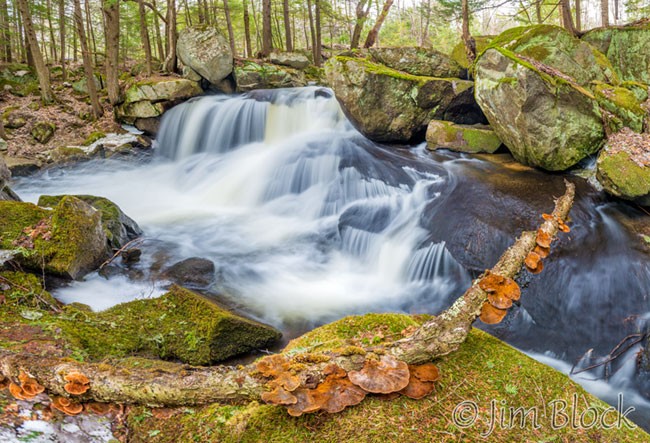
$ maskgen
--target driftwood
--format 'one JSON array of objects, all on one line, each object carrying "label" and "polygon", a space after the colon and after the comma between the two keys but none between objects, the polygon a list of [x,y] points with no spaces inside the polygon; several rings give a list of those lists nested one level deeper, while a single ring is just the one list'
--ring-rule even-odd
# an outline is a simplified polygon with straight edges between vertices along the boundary
[{"label": "driftwood", "polygon": [[[82,373],[88,380],[89,389],[85,393],[73,397],[78,401],[91,401],[140,404],[150,406],[167,406],[196,405],[217,402],[260,400],[265,392],[279,390],[290,397],[285,403],[275,403],[295,406],[294,396],[289,391],[304,400],[304,396],[326,384],[367,367],[369,361],[395,362],[403,366],[424,363],[457,350],[465,340],[488,297],[488,293],[480,288],[480,277],[451,307],[416,330],[411,336],[380,347],[361,349],[357,352],[312,354],[292,357],[278,356],[266,357],[267,362],[237,367],[194,367],[182,364],[166,363],[156,370],[130,366],[126,368],[109,362],[95,363],[82,363],[67,359],[17,353],[7,350],[0,350],[0,383],[4,376],[18,386],[28,377],[35,383],[42,385],[50,395],[71,397],[65,377],[73,373]],[[527,257],[536,246],[536,238],[541,231],[554,238],[566,219],[573,202],[575,189],[573,184],[566,182],[566,194],[556,200],[552,216],[546,216],[538,232],[524,232],[511,247],[506,250],[496,265],[484,275],[493,274],[513,279],[519,272]],[[302,369],[292,372],[289,379],[282,379],[276,373],[293,362],[299,362]]]}]

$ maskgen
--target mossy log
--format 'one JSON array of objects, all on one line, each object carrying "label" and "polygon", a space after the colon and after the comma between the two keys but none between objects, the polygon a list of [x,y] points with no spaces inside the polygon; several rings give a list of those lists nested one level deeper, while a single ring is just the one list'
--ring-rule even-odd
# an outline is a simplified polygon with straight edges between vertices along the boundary
[{"label": "mossy log", "polygon": [[[126,362],[81,363],[71,360],[0,350],[0,381],[4,376],[19,384],[19,376],[23,371],[44,386],[49,394],[70,396],[65,388],[67,374],[81,371],[89,380],[90,389],[80,396],[75,396],[76,400],[140,404],[150,406],[167,406],[194,405],[223,402],[259,400],[271,383],[261,373],[259,364],[235,367],[199,367],[153,360],[149,365],[131,365]],[[296,349],[284,355],[294,377],[299,377],[302,386],[317,386],[326,376],[327,368],[334,364],[348,372],[358,370],[368,361],[389,354],[396,359],[409,364],[423,363],[453,352],[459,348],[466,339],[489,294],[478,285],[481,279],[477,279],[467,291],[446,311],[419,327],[411,336],[383,346],[363,348],[350,347],[323,353],[299,353]],[[524,232],[488,273],[511,278],[519,272],[529,254],[536,246],[536,232]],[[540,231],[554,238],[573,205],[575,186],[567,181],[565,194],[556,201],[552,216],[545,217],[546,221],[541,224]]]}]

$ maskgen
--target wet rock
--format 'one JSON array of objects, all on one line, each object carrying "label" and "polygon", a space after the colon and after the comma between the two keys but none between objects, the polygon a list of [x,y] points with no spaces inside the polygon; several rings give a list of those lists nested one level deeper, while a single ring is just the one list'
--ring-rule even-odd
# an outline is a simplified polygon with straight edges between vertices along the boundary
[{"label": "wet rock", "polygon": [[170,280],[182,286],[197,287],[206,287],[210,285],[214,279],[215,270],[215,266],[213,262],[204,258],[192,257],[174,264],[163,271],[162,277]]},{"label": "wet rock", "polygon": [[270,56],[270,61],[275,64],[286,66],[296,69],[303,69],[310,65],[310,60],[304,55],[299,53],[291,52],[273,52]]},{"label": "wet rock", "polygon": [[429,124],[427,129],[426,138],[428,149],[433,150],[440,148],[444,148],[459,152],[472,153],[494,153],[501,145],[501,141],[489,126],[481,125],[460,125],[449,122],[437,120],[432,120]]},{"label": "wet rock", "polygon": [[19,263],[24,267],[67,278],[76,279],[97,268],[108,255],[107,240],[101,221],[101,213],[74,196],[65,196],[52,211],[46,210],[30,203],[16,202],[0,202],[0,224],[2,231],[0,242],[0,249],[15,249],[19,247],[25,251],[19,256]]},{"label": "wet rock", "polygon": [[49,161],[53,163],[62,164],[77,162],[83,160],[89,159],[88,153],[79,147],[71,147],[61,146],[49,151]]},{"label": "wet rock", "polygon": [[134,122],[134,126],[141,131],[146,134],[154,137],[157,135],[160,128],[160,117],[151,117],[149,118],[137,118]]},{"label": "wet rock", "polygon": [[42,144],[45,144],[51,140],[54,135],[56,129],[56,125],[51,122],[38,122],[33,125],[30,131],[33,138],[38,142]]},{"label": "wet rock", "polygon": [[190,68],[211,83],[216,84],[228,76],[233,70],[233,55],[227,39],[214,27],[207,28],[187,27],[179,33],[177,45],[177,53],[179,58],[185,66]]},{"label": "wet rock", "polygon": [[142,254],[142,250],[138,248],[132,248],[124,251],[120,254],[122,258],[123,263],[124,263],[128,266],[139,262]]},{"label": "wet rock", "polygon": [[[416,76],[389,68],[362,58],[343,56],[336,56],[328,61],[325,68],[328,81],[344,111],[356,128],[371,140],[383,142],[407,142],[423,134],[430,119],[440,119],[449,120],[464,114],[463,109],[477,107],[473,98],[473,82],[450,78],[437,78]],[[459,123],[477,123],[463,121]]]},{"label": "wet rock", "polygon": [[[142,231],[136,222],[125,214],[120,207],[108,199],[89,195],[75,195],[74,198],[80,200],[89,205],[101,214],[101,223],[105,233],[110,248],[117,250],[124,246],[130,241],[142,235]],[[38,206],[49,208],[54,208],[69,196],[62,195],[54,196],[44,195],[39,198]]]},{"label": "wet rock", "polygon": [[436,50],[432,49],[417,47],[397,47],[395,48],[372,48],[368,50],[371,59],[375,62],[396,70],[419,76],[437,77],[464,78],[466,75],[466,70],[448,56]]},{"label": "wet rock", "polygon": [[496,37],[477,61],[475,73],[476,83],[476,98],[493,129],[519,162],[553,171],[564,170],[574,165],[587,156],[596,152],[602,145],[605,135],[599,103],[590,88],[594,82],[606,83],[618,81],[610,62],[593,47],[577,39],[561,28],[547,25],[529,27],[513,28]]},{"label": "wet rock", "polygon": [[31,159],[20,157],[5,157],[4,159],[7,166],[11,172],[13,176],[26,176],[31,174],[39,170],[42,166],[41,162],[35,159]]},{"label": "wet rock", "polygon": [[258,89],[269,89],[306,86],[305,74],[301,71],[286,67],[282,67],[268,63],[247,61],[234,68],[234,75],[237,87],[237,91],[243,92]]},{"label": "wet rock", "polygon": [[19,197],[12,191],[8,184],[11,177],[11,172],[7,166],[2,156],[0,156],[0,201],[20,201]]}]

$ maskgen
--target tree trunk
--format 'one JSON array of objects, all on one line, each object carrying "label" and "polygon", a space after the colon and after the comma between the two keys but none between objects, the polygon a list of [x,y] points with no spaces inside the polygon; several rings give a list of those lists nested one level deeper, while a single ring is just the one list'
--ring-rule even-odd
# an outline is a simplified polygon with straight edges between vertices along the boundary
[{"label": "tree trunk", "polygon": [[2,41],[2,45],[0,47],[0,59],[11,64],[12,60],[12,56],[11,41],[12,43],[10,28],[10,23],[8,9],[7,0],[0,0],[0,41]]},{"label": "tree trunk", "polygon": [[152,0],[152,4],[154,11],[154,26],[156,43],[158,54],[158,60],[163,61],[165,58],[165,54],[163,44],[163,42],[160,31],[160,20],[157,7],[156,0]]},{"label": "tree trunk", "polygon": [[464,44],[467,58],[470,65],[473,64],[476,57],[476,47],[475,42],[471,35],[470,30],[470,19],[469,4],[468,0],[461,0],[462,14],[462,40]]},{"label": "tree trunk", "polygon": [[582,15],[581,8],[581,0],[575,0],[575,27],[577,32],[580,32],[582,27],[581,18],[581,13]]},{"label": "tree trunk", "polygon": [[357,49],[359,46],[361,34],[372,4],[371,0],[359,0],[356,7],[356,20],[351,39],[351,49]]},{"label": "tree trunk", "polygon": [[321,13],[320,0],[314,0],[315,16],[315,42],[313,50],[314,62],[315,66],[320,66],[322,61],[321,53],[322,51],[321,21]]},{"label": "tree trunk", "polygon": [[283,13],[285,33],[286,49],[288,52],[292,52],[293,50],[292,34],[291,29],[290,13],[289,0],[283,0]]},{"label": "tree trunk", "polygon": [[235,41],[234,33],[231,19],[229,6],[228,4],[228,0],[223,0],[224,10],[227,27],[228,31],[230,46],[233,56],[236,56]]},{"label": "tree trunk", "polygon": [[62,70],[62,80],[65,81],[67,80],[66,60],[66,29],[65,23],[66,19],[65,14],[65,0],[59,0],[59,26],[60,48],[60,59]]},{"label": "tree trunk", "polygon": [[[0,381],[4,376],[17,383],[21,372],[27,373],[44,386],[49,394],[68,396],[64,388],[66,375],[75,372],[83,373],[89,380],[90,390],[76,399],[83,401],[92,400],[115,403],[136,403],[152,407],[167,406],[196,405],[224,401],[241,401],[260,400],[261,396],[273,383],[263,378],[256,363],[243,367],[194,367],[180,364],[166,363],[164,368],[149,369],[130,366],[128,370],[108,363],[82,363],[66,359],[0,350]],[[313,387],[325,378],[325,370],[331,371],[332,363],[347,372],[360,369],[367,360],[383,355],[411,364],[420,364],[448,354],[458,349],[466,339],[489,294],[480,287],[481,279],[476,279],[472,285],[451,307],[416,330],[408,337],[380,347],[369,347],[359,354],[327,352],[319,357],[312,350],[309,363],[301,363],[293,376],[298,379],[300,388]],[[501,257],[489,273],[513,279],[523,265],[527,256],[536,246],[537,232],[524,232]],[[573,203],[575,188],[573,184],[566,182],[567,192],[556,201],[552,217],[542,223],[539,229],[553,238],[557,234],[560,220],[565,220]],[[291,356],[280,356],[291,364]]]},{"label": "tree trunk", "polygon": [[47,0],[46,5],[46,13],[49,31],[49,40],[51,52],[52,59],[54,64],[58,58],[57,51],[56,43],[56,39],[54,35],[54,27],[52,23],[52,15],[51,0]]},{"label": "tree trunk", "polygon": [[120,41],[119,37],[120,29],[120,25],[119,21],[120,17],[119,4],[118,0],[103,0],[103,13],[105,21],[105,38],[106,58],[105,62],[106,76],[106,85],[109,101],[113,105],[117,104],[120,99],[119,76],[119,49]]},{"label": "tree trunk", "polygon": [[382,9],[379,15],[375,24],[369,33],[366,40],[364,44],[364,48],[369,48],[373,46],[376,42],[379,32],[385,20],[394,1],[395,0],[386,0]]},{"label": "tree trunk", "polygon": [[601,25],[604,27],[609,26],[609,4],[608,0],[601,0]]},{"label": "tree trunk", "polygon": [[262,18],[263,23],[262,28],[263,28],[262,37],[262,49],[261,53],[263,57],[268,57],[273,49],[272,35],[271,12],[271,0],[262,0],[263,11],[262,12],[263,17]]},{"label": "tree trunk", "polygon": [[85,0],[86,23],[87,25],[89,41],[89,49],[94,57],[94,63],[96,67],[99,63],[98,62],[98,56],[97,45],[94,28],[92,21],[92,17],[90,4],[90,0]]},{"label": "tree trunk", "polygon": [[42,100],[46,103],[51,103],[53,99],[49,76],[49,72],[46,66],[41,53],[33,25],[28,3],[27,0],[17,0],[17,6],[22,17],[22,21],[26,36],[27,46],[31,55],[34,67],[38,77]]},{"label": "tree trunk", "polygon": [[165,60],[164,67],[165,71],[172,73],[177,71],[176,45],[177,37],[176,7],[175,0],[167,0],[167,56]]},{"label": "tree trunk", "polygon": [[138,0],[138,7],[140,23],[140,33],[141,41],[145,54],[145,71],[147,76],[151,76],[152,72],[152,57],[150,40],[149,36],[149,32],[146,19],[146,11],[144,3],[144,0]]},{"label": "tree trunk", "polygon": [[569,0],[560,0],[560,4],[563,27],[574,36],[577,34],[573,21],[573,18],[570,5]]},{"label": "tree trunk", "polygon": [[243,0],[243,15],[245,38],[246,56],[250,58],[253,57],[253,53],[251,40],[250,29],[250,19],[248,9],[248,4],[247,0]]},{"label": "tree trunk", "polygon": [[84,21],[80,1],[82,0],[74,0],[74,19],[81,49],[83,63],[87,84],[87,88],[95,118],[100,118],[103,114],[103,109],[99,102],[95,80],[91,56],[84,26]]},{"label": "tree trunk", "polygon": [[314,53],[316,45],[316,34],[315,30],[313,13],[311,0],[307,0],[308,13],[309,17],[310,34],[310,38],[312,53],[312,58],[314,58]]}]

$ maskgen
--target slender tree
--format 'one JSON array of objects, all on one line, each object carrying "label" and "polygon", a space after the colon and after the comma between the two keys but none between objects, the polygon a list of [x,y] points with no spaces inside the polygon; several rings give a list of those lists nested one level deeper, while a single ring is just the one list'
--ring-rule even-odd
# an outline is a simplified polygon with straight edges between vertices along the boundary
[{"label": "slender tree", "polygon": [[283,0],[283,13],[285,33],[286,50],[292,53],[293,49],[292,35],[291,28],[290,13],[289,0]]},{"label": "slender tree", "polygon": [[147,25],[145,4],[144,0],[138,0],[138,10],[140,22],[140,33],[141,41],[145,54],[145,70],[148,77],[152,74],[152,57],[148,26]]},{"label": "slender tree", "polygon": [[74,0],[74,19],[81,49],[84,69],[87,83],[87,88],[93,111],[94,118],[100,118],[103,114],[103,109],[99,102],[89,46],[86,35],[83,16],[81,7],[80,0]]},{"label": "slender tree", "polygon": [[366,20],[369,14],[371,5],[372,4],[371,0],[358,0],[355,11],[356,15],[356,19],[354,28],[352,33],[351,40],[351,49],[355,49],[359,47],[360,40],[362,31]]},{"label": "slender tree", "polygon": [[314,4],[315,28],[315,42],[313,52],[314,60],[314,64],[320,67],[322,59],[321,54],[322,50],[321,19],[321,0],[314,0]]},{"label": "slender tree", "polygon": [[10,22],[8,10],[7,0],[0,0],[0,40],[2,43],[0,47],[0,59],[7,62],[12,62],[12,56],[11,41],[12,43],[10,28]]},{"label": "slender tree", "polygon": [[21,16],[28,48],[39,82],[42,100],[46,103],[51,103],[53,99],[49,76],[49,71],[46,66],[40,49],[34,28],[29,6],[27,0],[17,0],[17,5]]},{"label": "slender tree", "polygon": [[245,0],[242,2],[243,6],[243,17],[245,37],[246,55],[248,57],[252,57],[253,55],[251,39],[250,30],[250,20],[248,8],[248,2]]},{"label": "slender tree", "polygon": [[607,0],[601,0],[601,23],[603,27],[609,26],[609,1]]},{"label": "slender tree", "polygon": [[175,72],[177,69],[176,44],[177,38],[177,28],[176,5],[175,0],[167,0],[167,15],[166,19],[167,25],[167,56],[165,60],[164,67],[165,71],[170,72]]},{"label": "slender tree", "polygon": [[230,8],[227,0],[223,0],[224,10],[228,33],[229,37],[230,47],[233,55],[236,55],[235,40],[234,34],[233,27],[230,14]]},{"label": "slender tree", "polygon": [[582,27],[582,20],[581,13],[582,15],[581,6],[581,0],[575,0],[575,25],[576,31],[580,32]]},{"label": "slender tree", "polygon": [[262,8],[263,6],[262,15],[262,22],[263,20],[262,29],[262,49],[261,53],[263,57],[268,57],[273,49],[271,16],[272,12],[271,7],[271,0],[262,0]]},{"label": "slender tree", "polygon": [[574,23],[570,5],[569,0],[560,0],[560,10],[562,19],[562,23],[565,29],[572,34],[575,35],[577,34]]},{"label": "slender tree", "polygon": [[120,12],[118,0],[103,0],[102,6],[104,21],[106,59],[105,63],[106,77],[106,86],[110,104],[114,105],[118,103],[120,98],[119,77],[119,56],[120,40],[119,36],[120,30]]},{"label": "slender tree", "polygon": [[65,0],[59,0],[59,30],[60,52],[60,59],[62,70],[62,77],[63,81],[67,81],[66,58],[66,27],[65,4]]},{"label": "slender tree", "polygon": [[[365,48],[369,48],[375,45],[379,32],[385,20],[394,1],[395,0],[386,0],[382,9],[379,15],[375,24],[369,33],[365,42],[364,45]],[[462,0],[465,2],[468,0]]]}]

